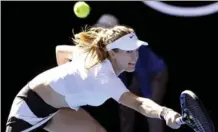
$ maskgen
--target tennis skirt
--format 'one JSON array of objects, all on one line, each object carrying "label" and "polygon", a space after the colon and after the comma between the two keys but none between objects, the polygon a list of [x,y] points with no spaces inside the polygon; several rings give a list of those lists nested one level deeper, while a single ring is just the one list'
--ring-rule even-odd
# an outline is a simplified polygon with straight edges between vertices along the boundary
[{"label": "tennis skirt", "polygon": [[43,130],[43,129],[51,118],[57,113],[58,109],[51,106],[46,103],[37,93],[30,89],[28,85],[26,85],[17,95],[14,100],[12,105],[8,119],[6,125],[6,132],[29,132],[39,131],[41,132],[46,130]]}]

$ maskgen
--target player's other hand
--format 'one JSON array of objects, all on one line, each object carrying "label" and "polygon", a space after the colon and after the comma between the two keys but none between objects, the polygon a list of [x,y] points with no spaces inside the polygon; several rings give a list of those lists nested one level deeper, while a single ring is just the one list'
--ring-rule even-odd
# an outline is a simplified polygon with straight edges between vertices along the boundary
[{"label": "player's other hand", "polygon": [[173,129],[177,129],[180,128],[181,124],[180,126],[176,121],[177,117],[178,118],[182,116],[180,114],[176,112],[171,109],[164,107],[162,112],[161,113],[162,119],[163,117],[166,122],[166,125]]}]

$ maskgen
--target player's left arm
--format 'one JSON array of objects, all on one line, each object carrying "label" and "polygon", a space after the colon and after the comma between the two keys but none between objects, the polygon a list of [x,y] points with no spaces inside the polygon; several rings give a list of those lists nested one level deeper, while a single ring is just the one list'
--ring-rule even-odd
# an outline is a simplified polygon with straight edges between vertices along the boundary
[{"label": "player's left arm", "polygon": [[58,65],[61,65],[66,63],[70,61],[71,61],[72,57],[73,49],[74,51],[74,46],[68,45],[59,45],[55,47],[57,48],[55,50],[56,56],[56,60]]}]

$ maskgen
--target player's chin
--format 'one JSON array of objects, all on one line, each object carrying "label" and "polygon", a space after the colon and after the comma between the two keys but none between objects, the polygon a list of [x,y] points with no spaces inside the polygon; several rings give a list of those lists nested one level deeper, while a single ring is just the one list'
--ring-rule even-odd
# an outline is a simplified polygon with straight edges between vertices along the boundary
[{"label": "player's chin", "polygon": [[135,70],[135,68],[129,68],[129,67],[124,71],[129,72],[134,72]]}]

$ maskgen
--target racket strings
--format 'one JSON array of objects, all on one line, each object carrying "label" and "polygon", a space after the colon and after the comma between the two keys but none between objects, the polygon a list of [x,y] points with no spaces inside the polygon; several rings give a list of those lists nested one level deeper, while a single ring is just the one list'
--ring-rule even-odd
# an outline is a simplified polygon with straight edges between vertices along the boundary
[{"label": "racket strings", "polygon": [[[199,131],[200,130],[203,131],[204,129],[202,125],[202,121],[199,120],[202,120],[198,118],[201,118],[201,115],[198,114],[198,117],[195,116],[194,112],[198,111],[200,108],[197,106],[192,106],[194,105],[190,106],[193,108],[188,110],[189,114],[189,116],[192,116],[188,118],[191,118],[191,119],[194,123],[194,127],[195,125]],[[191,107],[189,106],[188,106],[189,108]],[[195,118],[192,117],[197,117]]]},{"label": "racket strings", "polygon": [[193,112],[189,111],[191,110],[186,110],[186,114],[187,112],[186,116],[188,116],[186,120],[187,123],[188,121],[188,125],[192,127],[194,130],[199,132],[200,129],[202,131],[200,132],[205,132],[203,131],[203,127],[200,122],[200,121],[195,118],[193,118]]},{"label": "racket strings", "polygon": [[[207,131],[204,131],[203,125],[200,123],[200,121],[195,118],[192,118],[192,119],[194,123],[190,125],[195,128],[196,131],[205,132]],[[193,115],[192,112],[189,111],[190,115],[194,116]]]},{"label": "racket strings", "polygon": [[203,112],[202,108],[198,102],[196,102],[196,100],[191,99],[193,98],[187,97],[186,99],[188,110],[189,116],[191,116],[191,120],[195,123],[193,125],[195,126],[198,132],[210,132],[211,130],[211,126],[209,122],[208,121],[207,117],[205,115],[204,110]]}]

